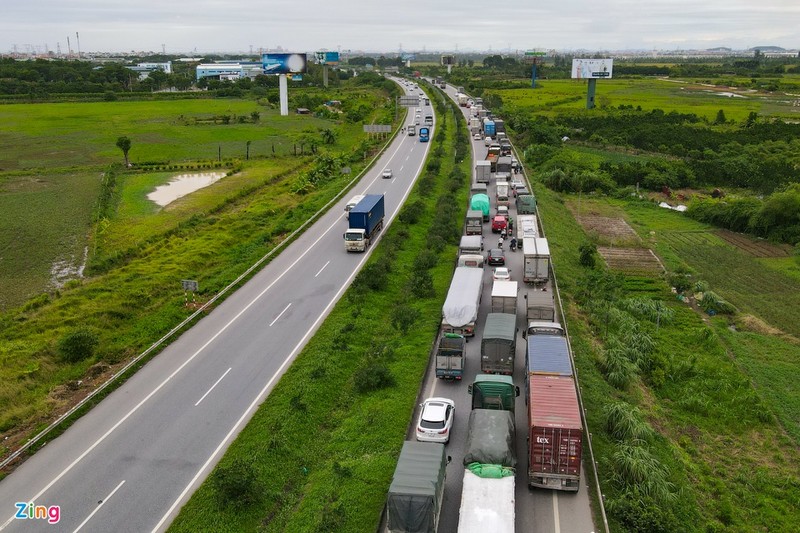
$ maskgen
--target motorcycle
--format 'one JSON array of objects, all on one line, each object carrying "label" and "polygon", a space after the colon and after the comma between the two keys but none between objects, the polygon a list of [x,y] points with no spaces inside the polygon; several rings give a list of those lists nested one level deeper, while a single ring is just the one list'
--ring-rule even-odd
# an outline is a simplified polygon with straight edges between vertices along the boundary
[{"label": "motorcycle", "polygon": [[515,239],[512,239],[509,246],[510,250],[510,251],[515,252],[517,247],[517,244]]}]

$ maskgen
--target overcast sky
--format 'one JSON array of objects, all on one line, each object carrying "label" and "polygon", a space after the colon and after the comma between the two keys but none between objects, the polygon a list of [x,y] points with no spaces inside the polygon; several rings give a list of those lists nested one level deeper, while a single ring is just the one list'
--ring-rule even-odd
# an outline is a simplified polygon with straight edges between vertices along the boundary
[{"label": "overcast sky", "polygon": [[502,0],[412,0],[389,2],[382,0],[269,0],[262,2],[235,0],[0,0],[0,51],[32,51],[56,50],[57,42],[66,54],[68,36],[73,51],[77,50],[79,33],[81,51],[162,51],[172,54],[245,51],[281,47],[288,51],[340,50],[395,51],[484,51],[547,50],[702,49],[721,46],[742,49],[765,44],[800,49],[800,0]]}]

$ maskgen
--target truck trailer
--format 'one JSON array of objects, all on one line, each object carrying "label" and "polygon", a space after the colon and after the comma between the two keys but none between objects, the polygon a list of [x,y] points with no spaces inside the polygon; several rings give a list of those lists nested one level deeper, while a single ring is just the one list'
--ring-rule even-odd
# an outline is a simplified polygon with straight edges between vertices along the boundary
[{"label": "truck trailer", "polygon": [[482,235],[483,219],[483,215],[482,211],[471,209],[467,211],[465,222],[465,235]]},{"label": "truck trailer", "polygon": [[550,254],[547,239],[541,238],[527,238],[523,240],[523,281],[527,283],[540,283],[548,281],[549,277],[550,261]]},{"label": "truck trailer", "polygon": [[475,181],[478,183],[483,183],[488,184],[491,180],[491,162],[487,160],[481,160],[477,161],[476,160],[475,169],[476,176]]},{"label": "truck trailer", "polygon": [[445,454],[445,445],[438,443],[425,443],[406,440],[403,445],[387,498],[387,533],[436,533],[438,529],[440,513],[442,505],[445,483],[446,469],[448,460]]},{"label": "truck trailer", "polygon": [[464,367],[466,340],[464,336],[451,333],[444,333],[439,336],[435,352],[436,368],[436,378],[461,380],[463,376],[463,371]]},{"label": "truck trailer", "polygon": [[367,195],[353,208],[349,211],[348,218],[349,229],[344,234],[345,247],[348,252],[364,252],[371,244],[382,227],[384,219],[384,195]]},{"label": "truck trailer", "polygon": [[555,302],[553,294],[551,292],[539,290],[532,290],[524,295],[526,302],[526,322],[537,321],[544,321],[555,322]]},{"label": "truck trailer", "polygon": [[528,376],[529,397],[528,402],[528,481],[529,487],[547,488],[574,492],[579,490],[582,447],[582,427],[581,414],[573,377],[535,374]]},{"label": "truck trailer", "polygon": [[481,299],[482,287],[483,269],[468,267],[456,267],[448,294],[442,310],[442,332],[459,334],[473,337],[478,316],[478,311]]},{"label": "truck trailer", "polygon": [[495,280],[492,287],[491,298],[491,313],[503,313],[516,315],[517,308],[518,282],[516,281]]},{"label": "truck trailer", "polygon": [[487,317],[481,343],[481,371],[485,373],[495,373],[509,375],[513,375],[516,344],[516,315],[505,313],[489,313]]}]

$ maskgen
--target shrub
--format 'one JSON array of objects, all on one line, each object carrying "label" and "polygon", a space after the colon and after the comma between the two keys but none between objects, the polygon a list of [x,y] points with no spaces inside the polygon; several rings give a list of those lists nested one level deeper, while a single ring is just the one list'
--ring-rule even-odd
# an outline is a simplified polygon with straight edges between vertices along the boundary
[{"label": "shrub", "polygon": [[399,216],[400,221],[407,224],[416,224],[424,212],[425,206],[423,202],[419,200],[417,200],[406,205],[400,213]]},{"label": "shrub", "polygon": [[427,298],[434,295],[433,277],[428,270],[420,270],[413,273],[409,283],[410,285],[410,290],[413,296],[417,298]]},{"label": "shrub", "polygon": [[405,335],[416,320],[419,314],[419,312],[407,303],[402,303],[393,308],[391,321],[394,328],[401,332]]},{"label": "shrub", "polygon": [[608,404],[605,408],[606,422],[607,429],[610,435],[614,438],[621,441],[633,441],[637,440],[644,441],[649,440],[653,433],[652,428],[643,419],[641,410],[637,407],[625,402],[616,402]]},{"label": "shrub", "polygon": [[585,267],[590,268],[594,268],[596,261],[596,256],[597,248],[595,244],[586,242],[579,246],[579,264]]},{"label": "shrub", "polygon": [[57,350],[62,359],[68,362],[77,362],[92,357],[99,342],[98,334],[88,328],[82,327],[69,332],[60,339],[57,346]]},{"label": "shrub", "polygon": [[357,370],[354,376],[354,384],[355,390],[359,393],[365,393],[393,386],[395,385],[395,379],[386,365],[379,363],[372,363],[364,366]]},{"label": "shrub", "polygon": [[424,270],[428,270],[432,268],[437,264],[438,260],[438,255],[431,250],[426,248],[425,248],[419,252],[414,261],[414,265],[413,267],[414,271]]},{"label": "shrub", "polygon": [[212,482],[217,492],[220,503],[224,505],[243,506],[254,502],[257,498],[257,481],[255,471],[250,463],[238,457],[229,464],[221,464],[213,471]]}]

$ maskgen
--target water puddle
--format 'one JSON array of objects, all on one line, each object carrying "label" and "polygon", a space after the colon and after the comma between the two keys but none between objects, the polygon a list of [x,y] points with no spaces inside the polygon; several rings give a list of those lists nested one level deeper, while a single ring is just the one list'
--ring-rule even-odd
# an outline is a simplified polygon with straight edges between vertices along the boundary
[{"label": "water puddle", "polygon": [[147,195],[148,199],[163,207],[176,200],[195,191],[213,184],[226,176],[224,172],[208,172],[206,173],[182,174],[174,177],[170,182],[165,185],[158,186],[155,190]]}]

